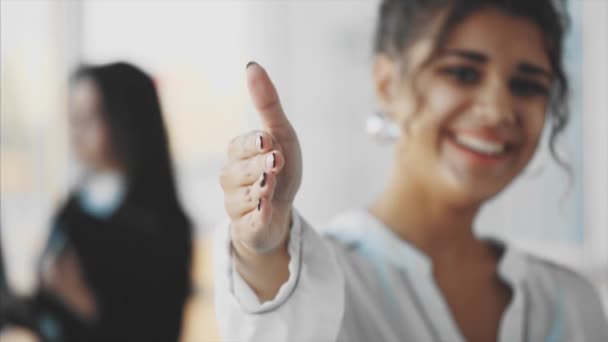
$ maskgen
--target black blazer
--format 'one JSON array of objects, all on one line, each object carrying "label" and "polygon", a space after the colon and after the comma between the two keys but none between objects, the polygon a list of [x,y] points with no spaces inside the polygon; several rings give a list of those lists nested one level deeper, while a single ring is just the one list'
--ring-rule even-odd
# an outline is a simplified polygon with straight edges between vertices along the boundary
[{"label": "black blazer", "polygon": [[83,322],[49,293],[39,292],[35,300],[38,313],[54,319],[62,341],[176,341],[179,337],[184,306],[190,291],[190,275],[192,243],[190,225],[186,217],[176,210],[143,208],[128,202],[122,204],[109,218],[99,218],[91,215],[83,210],[76,196],[72,196],[56,216],[47,248],[52,248],[51,241],[61,235],[74,249],[79,259],[83,275],[96,300],[99,318],[94,322]]}]

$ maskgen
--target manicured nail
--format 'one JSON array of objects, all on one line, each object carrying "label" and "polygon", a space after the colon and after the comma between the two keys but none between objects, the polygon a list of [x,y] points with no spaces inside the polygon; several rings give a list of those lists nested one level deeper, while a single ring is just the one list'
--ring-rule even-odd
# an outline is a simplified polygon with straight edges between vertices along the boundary
[{"label": "manicured nail", "polygon": [[256,64],[257,64],[256,62],[252,61],[251,61],[247,63],[246,68],[247,70],[251,65]]},{"label": "manicured nail", "polygon": [[276,166],[276,162],[275,153],[273,152],[272,154],[267,157],[266,164],[267,168],[270,169],[274,168]]},{"label": "manicured nail", "polygon": [[260,211],[262,202],[262,198],[259,198],[258,201],[257,206],[257,210]]},{"label": "manicured nail", "polygon": [[258,135],[256,138],[256,145],[260,151],[263,150],[263,139],[261,135]]},{"label": "manicured nail", "polygon": [[264,187],[266,183],[266,172],[263,172],[262,177],[260,184],[260,187]]}]

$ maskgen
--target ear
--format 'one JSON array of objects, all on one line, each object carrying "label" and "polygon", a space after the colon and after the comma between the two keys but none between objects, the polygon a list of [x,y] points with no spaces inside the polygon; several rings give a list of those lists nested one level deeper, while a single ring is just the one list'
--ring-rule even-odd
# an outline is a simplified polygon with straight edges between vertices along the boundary
[{"label": "ear", "polygon": [[391,58],[384,54],[377,54],[374,59],[373,72],[374,86],[379,108],[383,113],[390,115],[398,86],[398,80],[397,78],[398,72],[396,63]]}]

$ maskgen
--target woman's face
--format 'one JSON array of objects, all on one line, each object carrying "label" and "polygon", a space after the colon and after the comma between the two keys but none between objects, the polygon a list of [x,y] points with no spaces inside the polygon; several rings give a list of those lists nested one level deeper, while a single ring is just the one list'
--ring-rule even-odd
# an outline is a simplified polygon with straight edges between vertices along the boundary
[{"label": "woman's face", "polygon": [[71,89],[69,108],[69,121],[71,136],[71,142],[78,158],[88,169],[99,170],[111,168],[113,159],[111,153],[109,132],[101,113],[102,109],[102,102],[101,95],[95,82],[88,78],[84,78],[77,81]]},{"label": "woman's face", "polygon": [[[406,77],[429,56],[432,39],[421,38],[408,49],[405,77],[397,77],[379,92],[383,109],[403,125],[403,133],[397,144],[397,156],[400,174],[418,182],[434,192],[465,203],[482,201],[498,193],[521,171],[532,157],[542,132],[552,79],[550,63],[544,49],[543,37],[539,29],[530,21],[491,9],[485,9],[474,13],[455,27],[448,37],[445,48],[436,59],[419,71],[414,85]],[[393,74],[403,72],[393,67]]]}]

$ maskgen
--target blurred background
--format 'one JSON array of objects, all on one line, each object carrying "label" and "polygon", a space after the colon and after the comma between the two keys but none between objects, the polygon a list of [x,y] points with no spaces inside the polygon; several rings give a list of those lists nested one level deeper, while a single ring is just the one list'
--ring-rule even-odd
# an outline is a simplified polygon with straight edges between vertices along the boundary
[{"label": "blurred background", "polygon": [[[275,83],[286,111],[301,139],[304,161],[303,183],[296,201],[297,208],[317,227],[344,209],[366,205],[380,190],[390,167],[391,145],[378,143],[365,135],[365,120],[375,109],[371,80],[371,41],[377,6],[377,0],[258,1],[140,1],[0,0],[0,182],[2,251],[10,288],[25,295],[35,288],[35,263],[48,236],[51,217],[74,183],[76,169],[67,134],[67,90],[69,74],[81,63],[99,64],[122,60],[134,63],[152,75],[160,95],[176,169],[180,197],[195,225],[194,280],[197,290],[188,307],[182,337],[184,341],[218,341],[213,314],[209,232],[224,219],[223,197],[217,181],[227,144],[234,135],[260,127],[245,89],[244,72],[247,61],[254,60],[265,66]],[[476,225],[480,234],[498,236],[532,252],[571,266],[588,275],[600,291],[608,309],[608,114],[608,62],[608,2],[603,0],[579,0],[568,3],[572,22],[566,54],[572,90],[572,120],[560,145],[560,152],[573,167],[574,177],[570,186],[568,176],[549,157],[546,141],[522,178],[485,208]]]}]

